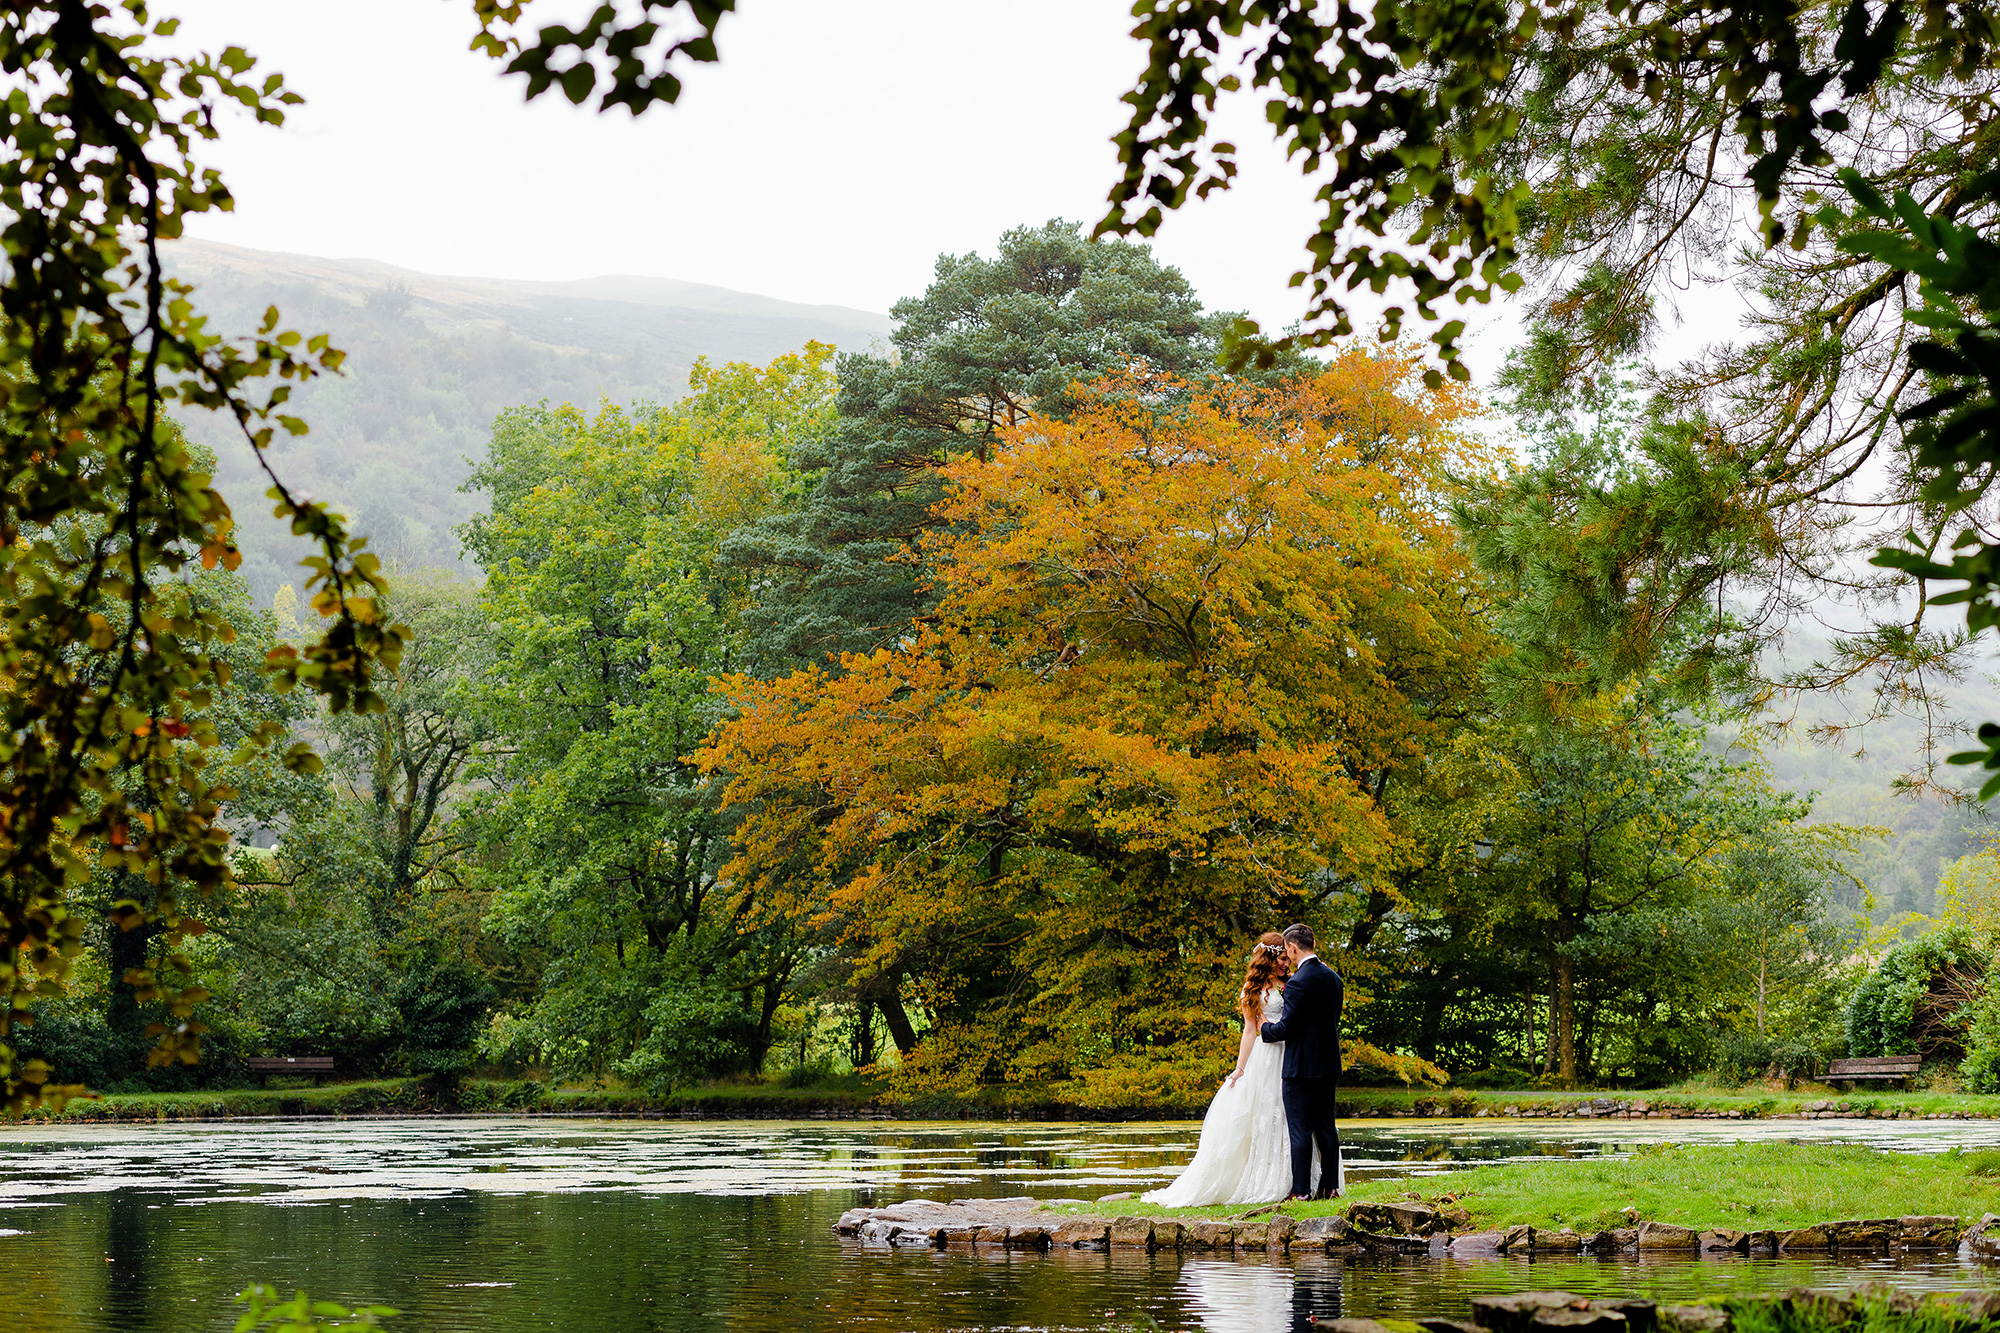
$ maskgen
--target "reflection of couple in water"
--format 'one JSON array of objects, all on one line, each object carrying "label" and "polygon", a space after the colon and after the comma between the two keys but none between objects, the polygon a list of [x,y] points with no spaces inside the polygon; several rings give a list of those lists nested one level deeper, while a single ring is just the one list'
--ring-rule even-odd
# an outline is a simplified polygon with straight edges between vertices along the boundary
[{"label": "reflection of couple in water", "polygon": [[1344,1311],[1341,1265],[1335,1260],[1316,1267],[1228,1260],[1194,1260],[1183,1264],[1177,1285],[1179,1296],[1205,1333],[1311,1333],[1314,1317],[1323,1320],[1339,1317]]},{"label": "reflection of couple in water", "polygon": [[1143,1196],[1149,1201],[1177,1207],[1336,1196],[1344,1184],[1335,1117],[1335,1096],[1340,1065],[1339,1027],[1344,992],[1341,978],[1316,956],[1314,933],[1305,925],[1262,935],[1252,952],[1237,1004],[1244,1025],[1236,1066],[1213,1098],[1203,1124],[1196,1156],[1171,1185]]}]

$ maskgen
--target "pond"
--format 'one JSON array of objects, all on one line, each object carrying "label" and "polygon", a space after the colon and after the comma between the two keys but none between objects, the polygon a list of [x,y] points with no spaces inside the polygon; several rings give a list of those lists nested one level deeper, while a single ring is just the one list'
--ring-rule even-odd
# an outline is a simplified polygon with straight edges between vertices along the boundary
[{"label": "pond", "polygon": [[[1854,1284],[1885,1275],[1913,1288],[1993,1285],[1996,1275],[1949,1257],[1839,1264],[1825,1258],[1721,1261],[1223,1259],[1123,1253],[973,1254],[865,1249],[835,1241],[828,1228],[842,1209],[915,1197],[1086,1197],[1161,1184],[1192,1151],[1195,1124],[1070,1125],[668,1123],[438,1119],[17,1128],[0,1133],[0,1327],[15,1333],[175,1333],[231,1327],[231,1296],[251,1281],[400,1307],[405,1330],[879,1330],[883,1333],[1090,1328],[1137,1323],[1212,1333],[1303,1328],[1307,1314],[1462,1314],[1473,1295],[1550,1287],[1688,1297],[1721,1289]],[[1390,1122],[1347,1124],[1351,1175],[1424,1174],[1460,1163],[1618,1154],[1643,1141],[1815,1137],[1926,1151],[2000,1143],[2000,1122]]]}]

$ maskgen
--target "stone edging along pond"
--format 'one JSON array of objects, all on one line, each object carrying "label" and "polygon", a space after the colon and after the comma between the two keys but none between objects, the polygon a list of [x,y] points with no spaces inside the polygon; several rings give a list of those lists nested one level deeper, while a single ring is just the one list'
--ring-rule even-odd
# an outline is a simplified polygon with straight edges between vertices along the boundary
[{"label": "stone edging along pond", "polygon": [[1700,1230],[1652,1220],[1590,1234],[1523,1226],[1479,1232],[1452,1230],[1470,1219],[1421,1204],[1354,1204],[1345,1215],[1293,1219],[1268,1207],[1227,1219],[1172,1219],[1120,1216],[1045,1216],[1045,1202],[1026,1197],[940,1202],[915,1198],[888,1208],[848,1210],[832,1225],[835,1235],[875,1246],[940,1248],[987,1246],[1016,1250],[1087,1249],[1319,1253],[1470,1257],[1503,1255],[1616,1254],[1712,1258],[1803,1253],[1884,1254],[1893,1251],[1960,1251],[1968,1258],[2000,1262],[2000,1214],[1989,1213],[1973,1226],[1954,1216],[1927,1216],[1837,1221],[1779,1231]]}]

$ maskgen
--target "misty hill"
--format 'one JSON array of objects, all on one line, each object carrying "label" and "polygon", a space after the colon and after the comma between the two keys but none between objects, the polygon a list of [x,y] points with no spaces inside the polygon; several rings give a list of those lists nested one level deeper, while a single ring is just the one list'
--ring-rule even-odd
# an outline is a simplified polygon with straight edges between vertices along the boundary
[{"label": "misty hill", "polygon": [[[1988,646],[1961,681],[1931,680],[1941,706],[1928,718],[1917,706],[1867,724],[1833,744],[1818,743],[1807,735],[1816,722],[1846,725],[1864,716],[1869,699],[1858,691],[1854,696],[1822,695],[1800,699],[1792,734],[1762,750],[1778,787],[1813,796],[1813,822],[1889,829],[1890,837],[1865,843],[1846,863],[1874,897],[1870,915],[1879,923],[1912,912],[1928,915],[1937,909],[1936,890],[1941,868],[1959,857],[1982,849],[1998,828],[1982,806],[1945,801],[1936,790],[1916,794],[1897,790],[1896,780],[1925,774],[1928,734],[1931,783],[1948,791],[1977,790],[1987,773],[1943,764],[1945,756],[1972,746],[1971,733],[1982,722],[2000,719],[2000,662]],[[1796,626],[1788,632],[1773,667],[1831,659],[1833,646],[1824,636]],[[1863,906],[1855,894],[1846,905]]]},{"label": "misty hill", "polygon": [[[459,565],[454,528],[473,512],[476,498],[457,492],[472,463],[483,457],[491,421],[503,408],[544,399],[593,407],[597,402],[672,401],[682,395],[694,360],[765,362],[812,339],[862,351],[891,331],[887,315],[839,307],[801,305],[715,287],[656,278],[610,276],[566,282],[535,282],[427,275],[372,261],[285,255],[190,239],[169,246],[168,259],[178,276],[196,285],[196,304],[226,336],[255,330],[267,305],[279,306],[285,327],[328,334],[349,355],[343,376],[315,381],[294,393],[293,408],[312,426],[310,435],[274,445],[271,460],[285,481],[329,502],[371,537],[372,549],[405,566]],[[182,420],[190,436],[217,451],[219,485],[237,516],[246,573],[262,602],[298,574],[292,565],[305,549],[271,518],[265,480],[233,423],[202,413]]]}]

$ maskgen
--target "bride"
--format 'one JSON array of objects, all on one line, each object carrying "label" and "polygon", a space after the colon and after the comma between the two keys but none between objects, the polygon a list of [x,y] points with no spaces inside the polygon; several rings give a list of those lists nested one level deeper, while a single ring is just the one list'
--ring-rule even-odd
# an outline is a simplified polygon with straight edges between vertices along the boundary
[{"label": "bride", "polygon": [[1288,1126],[1282,1099],[1283,1043],[1259,1041],[1260,1023],[1280,1015],[1284,983],[1289,975],[1282,934],[1267,931],[1253,949],[1236,1007],[1245,1022],[1235,1068],[1215,1094],[1204,1120],[1195,1158],[1172,1184],[1142,1196],[1147,1201],[1173,1207],[1278,1201],[1287,1197],[1292,1175]]}]

